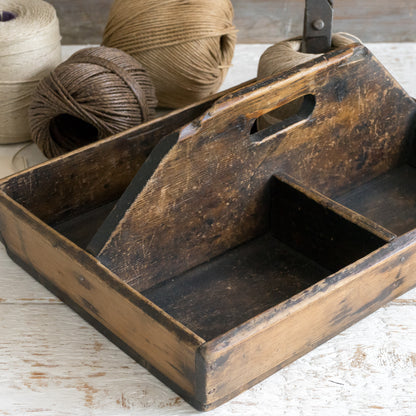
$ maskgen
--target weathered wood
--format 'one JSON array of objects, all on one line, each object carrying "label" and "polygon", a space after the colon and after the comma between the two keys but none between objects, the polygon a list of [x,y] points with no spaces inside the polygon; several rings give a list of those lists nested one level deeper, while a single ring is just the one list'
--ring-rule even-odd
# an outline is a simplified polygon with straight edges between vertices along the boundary
[{"label": "weathered wood", "polygon": [[194,394],[195,363],[194,358],[196,350],[203,340],[155,306],[140,294],[126,285],[87,253],[46,226],[30,213],[2,192],[0,198],[1,209],[0,213],[1,235],[10,256],[35,277],[87,319],[135,358],[143,363],[148,363],[150,370],[168,381],[173,389],[191,400]]},{"label": "weathered wood", "polygon": [[[64,305],[32,304],[9,304],[1,305],[0,335],[0,368],[2,384],[0,391],[0,414],[12,416],[53,414],[63,416],[69,413],[79,416],[144,415],[148,416],[201,415],[148,372],[87,324]],[[414,393],[416,389],[415,365],[416,315],[416,290],[413,290],[327,342],[305,356],[271,376],[250,390],[211,412],[209,416],[252,415],[273,415],[298,416],[303,413],[309,416],[321,416],[326,413],[346,416],[351,408],[359,415],[378,416],[384,413],[412,415],[415,408]],[[38,283],[13,263],[16,278],[34,286]],[[0,275],[4,279],[13,285],[12,280]],[[39,295],[46,291],[40,286]]]},{"label": "weathered wood", "polygon": [[[335,30],[353,33],[366,42],[403,42],[416,40],[416,4],[412,1],[397,0],[393,2],[385,0],[369,0],[364,3],[357,0],[345,0],[335,3]],[[302,33],[304,0],[237,0],[232,2],[235,10],[235,24],[238,30],[238,43],[272,43],[290,37],[297,36]],[[102,40],[102,35],[109,12],[112,0],[91,0],[87,1],[77,0],[50,0],[57,10],[64,44],[100,44]]]},{"label": "weathered wood", "polygon": [[[63,304],[5,256],[4,247],[0,244],[0,371],[2,375],[0,393],[0,413],[15,415],[38,413],[67,414],[69,409],[78,415],[135,414],[143,412],[150,415],[197,414],[183,401],[94,330],[79,319]],[[296,416],[300,414],[319,415],[326,413],[343,415],[352,407],[357,413],[375,416],[385,413],[413,415],[415,408],[414,393],[416,389],[415,365],[416,361],[414,350],[416,332],[416,293],[414,289],[360,322],[289,366],[281,370],[246,393],[237,397],[213,412],[217,416],[235,414],[268,413]],[[415,97],[416,84],[413,75],[415,45],[373,45],[371,49]],[[237,63],[231,70],[228,86],[255,75],[255,64],[264,46],[238,45]],[[0,149],[2,176],[12,172],[11,159],[20,146],[8,146]]]},{"label": "weathered wood", "polygon": [[[219,93],[193,105],[140,125],[122,133],[100,141],[45,163],[38,165],[24,173],[13,174],[3,185],[3,189],[20,204],[27,208],[35,215],[49,224],[60,224],[63,220],[81,215],[88,211],[113,202],[118,199],[132,179],[141,165],[161,138],[189,122],[207,110],[217,98],[233,90],[231,87],[229,90]],[[53,184],[50,183],[52,177]]]},{"label": "weathered wood", "polygon": [[333,273],[345,267],[379,248],[396,237],[391,233],[354,212],[348,210],[330,199],[309,190],[308,196],[297,183],[286,176],[282,178],[276,175],[272,183],[271,220],[271,232],[278,239],[304,255],[312,259]]},{"label": "weathered wood", "polygon": [[95,234],[99,227],[109,214],[115,205],[115,201],[102,205],[97,208],[89,210],[79,215],[72,216],[68,219],[52,224],[53,228],[61,234],[69,239],[81,248],[85,249]]},{"label": "weathered wood", "polygon": [[320,282],[285,302],[250,320],[224,335],[204,344],[198,351],[199,355],[197,362],[199,402],[206,403],[206,410],[215,407],[253,385],[329,339],[333,333],[340,332],[414,286],[416,282],[414,267],[416,260],[416,230],[395,240],[371,255]]},{"label": "weathered wood", "polygon": [[[269,180],[275,172],[281,171],[291,175],[303,184],[331,197],[356,187],[403,162],[407,152],[407,132],[416,104],[362,45],[332,52],[305,65],[274,78],[263,80],[223,97],[204,115],[162,141],[143,165],[91,242],[89,249],[103,263],[124,280],[139,290],[143,290],[211,259],[227,250],[263,234],[268,227],[269,197]],[[258,117],[307,93],[316,97],[315,109],[310,117],[285,128],[278,125],[253,134],[251,128]]]},{"label": "weathered wood", "polygon": [[[89,222],[87,212],[98,207],[106,214],[106,204],[124,190],[120,182],[109,188],[110,197],[99,190],[92,201],[71,191],[66,201],[60,195],[50,208],[31,198],[30,192],[47,188],[51,194],[65,184],[50,183],[50,174],[59,173],[59,163],[65,165],[66,181],[73,180],[80,191],[82,183],[94,183],[80,172],[80,180],[70,175],[70,164],[81,160],[85,151],[91,161],[122,139],[122,135],[93,145],[5,180],[0,184],[0,230],[10,254],[22,266],[114,341],[199,409],[211,409],[285,365],[415,285],[416,230],[395,239],[391,231],[332,200],[406,163],[408,150],[409,130],[416,108],[415,104],[363,46],[353,46],[329,54],[285,74],[243,87],[220,99],[204,114],[159,142],[149,156],[104,224],[118,226],[130,220],[132,244],[121,249],[127,259],[132,252],[148,250],[158,256],[145,263],[142,258],[134,289],[122,282],[129,275],[114,274],[97,259],[59,233],[56,228],[83,245],[88,237],[71,234],[71,225]],[[309,208],[322,227],[303,227],[312,242],[322,237],[329,253],[364,237],[369,247],[360,247],[352,256],[348,246],[348,261],[357,262],[324,279],[331,271],[319,264],[321,253],[313,251],[306,253],[289,238],[283,242],[267,234],[271,224],[273,187],[271,180],[275,173],[293,176],[292,184],[286,181],[296,194],[278,192],[273,198],[274,208],[279,204],[279,196],[292,201],[278,215],[285,215],[297,205]],[[315,96],[317,103],[312,114],[281,130],[252,131],[254,120],[268,111],[307,94]],[[113,164],[101,163],[85,166],[88,175],[111,178],[111,169],[118,168],[115,154]],[[125,134],[132,147],[144,145],[142,135]],[[218,284],[219,297],[206,297],[207,283]],[[243,282],[250,267],[254,268],[247,290]],[[226,305],[226,283],[231,284],[232,300]],[[230,315],[221,316],[224,323],[213,312],[214,306]],[[143,198],[141,210],[133,211],[138,197]],[[218,254],[223,256],[204,265],[200,264]],[[237,316],[243,302],[248,310]],[[137,153],[130,155],[120,152],[120,157],[136,157]],[[338,260],[337,268],[344,266],[346,259]],[[297,223],[293,235],[303,229]],[[331,224],[340,228],[332,235]],[[331,222],[323,221],[329,210]],[[178,306],[185,294],[183,310]],[[333,248],[329,243],[331,236],[335,239]],[[246,300],[247,292],[257,292]],[[197,306],[207,306],[207,314]],[[382,249],[368,253],[384,243]],[[69,210],[61,210],[65,201]]]},{"label": "weathered wood", "polygon": [[[415,191],[416,183],[416,169],[408,165],[403,165],[380,176],[362,185],[339,197],[338,201],[342,204],[381,224],[388,229],[399,235],[409,231],[416,227],[416,195]],[[409,154],[409,157],[414,157],[414,154]]]},{"label": "weathered wood", "polygon": [[296,189],[290,185],[294,183],[287,178],[286,183],[277,178],[272,181],[271,210],[271,232],[227,252],[208,263],[199,266],[143,292],[145,296],[207,341],[223,334],[255,316],[288,299],[326,277],[372,252],[392,240],[396,236],[368,220],[323,196],[310,191],[307,196],[300,187]]},{"label": "weathered wood", "polygon": [[212,340],[255,316],[288,299],[329,275],[329,271],[311,259],[291,249],[268,233],[220,256],[209,263],[201,265],[184,274],[143,292],[145,296],[207,341]]}]

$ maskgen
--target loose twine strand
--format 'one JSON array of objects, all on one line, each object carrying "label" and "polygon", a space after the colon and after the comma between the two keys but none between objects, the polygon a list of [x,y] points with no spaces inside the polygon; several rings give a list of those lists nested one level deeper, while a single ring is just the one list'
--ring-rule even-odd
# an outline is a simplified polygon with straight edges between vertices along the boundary
[{"label": "loose twine strand", "polygon": [[[257,75],[258,79],[266,78],[273,75],[277,75],[281,73],[303,64],[323,54],[312,54],[300,52],[302,39],[297,38],[278,43],[268,48],[262,55],[259,61]],[[302,105],[303,100],[300,99],[279,108],[261,117],[258,121],[258,129],[261,130],[277,123],[297,113]],[[361,43],[360,39],[350,34],[341,32],[333,35],[332,42],[332,49],[345,47],[354,42]]]},{"label": "loose twine strand", "polygon": [[84,145],[135,126],[154,117],[157,103],[153,85],[145,70],[135,59],[123,52],[113,48],[99,47],[80,50],[59,66],[47,77],[39,83],[29,110],[29,116],[32,138],[41,150],[48,158],[60,155]]},{"label": "loose twine strand", "polygon": [[0,24],[0,143],[13,143],[25,141],[30,139],[30,134],[28,122],[28,109],[33,91],[40,80],[59,64],[61,56],[59,25],[55,10],[51,5],[41,0],[0,0],[0,9],[1,13]]},{"label": "loose twine strand", "polygon": [[104,35],[103,45],[118,48],[133,56],[146,68],[154,83],[159,105],[171,108],[177,108],[190,104],[216,92],[219,88],[231,64],[236,40],[236,30],[232,23],[233,9],[230,0],[151,0],[116,0],[112,7]]}]

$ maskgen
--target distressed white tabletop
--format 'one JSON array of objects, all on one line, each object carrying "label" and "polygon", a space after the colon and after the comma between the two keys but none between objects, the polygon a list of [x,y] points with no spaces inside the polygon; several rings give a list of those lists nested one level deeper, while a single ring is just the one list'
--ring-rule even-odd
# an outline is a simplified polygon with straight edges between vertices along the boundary
[{"label": "distressed white tabletop", "polygon": [[[80,318],[10,260],[0,244],[0,415],[100,415],[147,415],[151,416],[200,414]],[[298,416],[389,415],[416,416],[416,289],[401,297],[238,397],[209,414],[213,416],[234,415],[294,415]],[[416,96],[416,44],[370,44],[369,47],[412,96]],[[255,76],[258,57],[268,45],[237,45],[234,62],[223,88],[227,88]],[[17,156],[13,167],[12,158],[21,145],[0,146],[0,177],[12,173],[20,163]],[[64,47],[64,58],[80,47]]]}]

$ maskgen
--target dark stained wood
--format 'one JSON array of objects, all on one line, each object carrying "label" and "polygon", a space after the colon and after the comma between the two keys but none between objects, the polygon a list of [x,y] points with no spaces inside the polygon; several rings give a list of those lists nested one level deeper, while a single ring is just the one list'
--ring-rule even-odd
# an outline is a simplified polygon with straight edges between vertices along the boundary
[{"label": "dark stained wood", "polygon": [[213,339],[272,307],[286,300],[327,276],[331,273],[313,260],[297,253],[268,233],[222,255],[210,262],[202,265],[184,274],[143,292],[145,296],[207,341]]},{"label": "dark stained wood", "polygon": [[94,143],[35,167],[24,173],[20,173],[9,177],[7,182],[3,184],[3,189],[20,204],[27,208],[38,217],[49,224],[56,224],[112,202],[118,199],[152,150],[161,138],[189,122],[204,112],[221,96],[233,90],[231,89],[217,94],[191,106],[181,109],[112,137]]},{"label": "dark stained wood", "polygon": [[[356,213],[345,210],[343,206],[339,205],[322,195],[316,199],[311,191],[308,196],[299,189],[294,188],[291,181],[286,177],[283,182],[278,176],[272,182],[271,231],[274,236],[294,249],[311,258],[333,273],[345,267],[379,248],[387,242],[391,241],[396,236],[379,227],[376,223],[370,224],[364,217],[360,220]],[[366,223],[367,227],[362,227],[361,223]]]},{"label": "dark stained wood", "polygon": [[[357,0],[344,0],[335,2],[335,13],[334,30],[339,31],[345,31],[356,35],[366,42],[395,42],[416,41],[416,5],[414,1],[406,1],[370,0],[365,2]],[[239,31],[238,38],[238,43],[271,43],[291,37],[301,35],[303,26],[303,14],[304,0],[233,0],[233,4],[235,12],[235,25]],[[102,35],[109,12],[113,0],[50,0],[57,10],[64,44],[100,44],[102,40]]]},{"label": "dark stained wood", "polygon": [[407,232],[416,227],[416,169],[407,165],[403,165],[384,174],[354,189],[338,198],[338,202],[356,211],[382,225],[386,228],[399,235]]},{"label": "dark stained wood", "polygon": [[276,177],[272,182],[271,209],[271,231],[183,274],[142,292],[145,296],[203,338],[209,340],[221,335],[266,310],[286,300],[324,278],[374,251],[393,239],[395,236],[374,223],[354,212],[346,209],[341,205],[309,190],[308,195],[300,189],[295,188],[289,178],[285,177],[285,182]]},{"label": "dark stained wood", "polygon": [[[268,181],[276,171],[286,172],[304,185],[330,197],[346,192],[402,163],[406,157],[408,124],[416,104],[362,45],[332,52],[288,73],[252,84],[221,98],[209,111],[160,143],[144,164],[94,238],[89,247],[99,260],[124,280],[139,290],[145,290],[162,281],[182,273],[234,247],[263,234],[268,229],[269,195]],[[258,116],[307,94],[315,95],[316,105],[310,117],[281,130],[276,126],[251,135],[252,126]]]},{"label": "dark stained wood", "polygon": [[198,351],[197,362],[197,387],[198,401],[206,404],[203,409],[209,410],[218,406],[277,371],[345,329],[376,310],[396,297],[401,295],[416,285],[416,276],[414,269],[416,262],[416,230],[398,238],[364,259],[321,281],[283,303],[257,316],[225,334],[202,345]]},{"label": "dark stained wood", "polygon": [[[91,145],[0,181],[0,233],[10,256],[192,404],[200,410],[211,410],[289,363],[416,285],[416,230],[394,237],[399,225],[406,231],[414,225],[414,174],[409,149],[414,149],[416,104],[362,45],[354,45],[334,51],[277,77],[246,84],[227,93],[106,140]],[[306,95],[314,95],[316,104],[312,113],[290,124],[256,132],[251,128],[261,115]],[[398,189],[405,199],[390,209],[413,219],[409,222],[398,215],[389,221],[388,201]],[[369,197],[361,213],[339,202],[354,205],[361,201],[360,192]],[[83,249],[92,234],[91,251],[99,250],[96,258]]]},{"label": "dark stained wood", "polygon": [[80,215],[70,216],[69,218],[57,223],[49,224],[58,232],[69,239],[82,249],[85,249],[98,229],[107,217],[115,205],[116,201],[111,202],[103,205],[101,205],[97,208],[86,211]]}]

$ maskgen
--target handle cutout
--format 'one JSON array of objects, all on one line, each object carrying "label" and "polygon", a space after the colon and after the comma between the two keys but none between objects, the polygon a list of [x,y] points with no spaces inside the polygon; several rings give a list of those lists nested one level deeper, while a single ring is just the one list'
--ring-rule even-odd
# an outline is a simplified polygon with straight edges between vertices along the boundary
[{"label": "handle cutout", "polygon": [[292,125],[309,118],[313,112],[316,104],[316,100],[314,95],[308,94],[278,108],[274,109],[263,115],[254,121],[250,134],[251,139],[254,141],[261,141],[274,134],[279,131],[286,129]]}]

